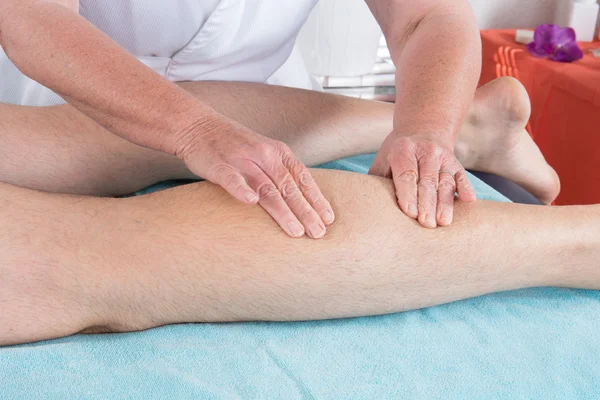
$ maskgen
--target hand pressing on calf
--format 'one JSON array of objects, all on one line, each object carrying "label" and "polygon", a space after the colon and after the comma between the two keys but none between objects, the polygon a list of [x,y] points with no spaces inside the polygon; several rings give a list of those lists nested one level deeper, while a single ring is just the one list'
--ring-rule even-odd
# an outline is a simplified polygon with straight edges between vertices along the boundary
[{"label": "hand pressing on calf", "polygon": [[321,192],[306,166],[296,158],[287,145],[261,135],[242,125],[215,112],[179,135],[176,153],[193,173],[223,187],[229,193],[238,200],[247,204],[260,204],[290,237],[301,237],[306,233],[309,237],[317,239],[323,237],[326,232],[326,226],[332,223],[334,219],[333,209]]},{"label": "hand pressing on calf", "polygon": [[403,212],[410,217],[417,219],[422,226],[430,228],[452,224],[454,199],[456,191],[460,200],[470,202],[475,200],[476,196],[465,170],[456,158],[453,151],[452,145],[434,137],[417,135],[405,136],[393,132],[385,140],[369,172],[371,174],[392,178],[394,182],[398,204]]}]

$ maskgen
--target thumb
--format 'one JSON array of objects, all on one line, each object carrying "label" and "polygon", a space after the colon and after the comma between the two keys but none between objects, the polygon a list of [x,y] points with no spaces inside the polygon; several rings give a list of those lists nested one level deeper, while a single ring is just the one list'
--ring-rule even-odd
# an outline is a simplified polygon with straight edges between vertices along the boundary
[{"label": "thumb", "polygon": [[385,149],[381,149],[377,154],[373,163],[368,173],[371,175],[375,175],[385,177],[390,177],[390,173],[391,171],[389,163],[387,159],[387,152]]},{"label": "thumb", "polygon": [[258,194],[249,186],[243,176],[234,169],[228,166],[214,167],[211,176],[207,179],[223,188],[236,199],[246,204],[255,204],[258,202],[259,198]]},{"label": "thumb", "polygon": [[392,173],[388,156],[394,140],[393,132],[386,137],[377,153],[374,161],[369,171],[369,174],[388,178],[392,178]]}]

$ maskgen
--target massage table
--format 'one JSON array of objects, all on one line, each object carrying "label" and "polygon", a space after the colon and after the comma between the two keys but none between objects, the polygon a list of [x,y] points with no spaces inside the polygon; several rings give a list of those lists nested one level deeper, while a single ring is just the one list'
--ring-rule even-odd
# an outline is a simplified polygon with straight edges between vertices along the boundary
[{"label": "massage table", "polygon": [[[124,334],[78,335],[50,341],[0,348],[0,399],[354,399],[600,399],[600,292],[557,288],[536,288],[489,295],[424,309],[389,315],[328,321],[279,323],[267,322],[217,324],[183,324]],[[366,155],[330,163],[323,167],[366,173],[374,156]],[[510,201],[474,176],[469,175],[481,200]],[[153,191],[174,185],[170,182],[147,190]]]}]

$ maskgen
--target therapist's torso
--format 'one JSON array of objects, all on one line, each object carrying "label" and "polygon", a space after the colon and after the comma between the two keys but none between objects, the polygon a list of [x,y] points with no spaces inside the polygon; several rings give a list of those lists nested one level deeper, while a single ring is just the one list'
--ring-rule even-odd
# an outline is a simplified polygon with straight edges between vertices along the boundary
[{"label": "therapist's torso", "polygon": [[[107,34],[141,61],[171,81],[223,80],[236,81],[264,82],[284,64],[292,52],[297,34],[314,6],[317,0],[169,0],[123,0],[117,1],[95,0],[80,0],[80,14]],[[0,52],[0,102],[27,105],[41,105],[58,104],[63,101],[50,91],[20,74],[4,54]]]}]

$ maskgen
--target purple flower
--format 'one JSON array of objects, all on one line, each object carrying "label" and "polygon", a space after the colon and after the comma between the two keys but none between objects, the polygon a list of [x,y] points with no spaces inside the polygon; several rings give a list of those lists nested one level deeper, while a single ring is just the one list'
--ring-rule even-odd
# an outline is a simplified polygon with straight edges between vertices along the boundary
[{"label": "purple flower", "polygon": [[548,58],[554,61],[563,62],[570,62],[578,60],[584,56],[576,41],[576,35],[573,29],[569,27],[564,28],[551,24],[542,24],[537,27],[534,34],[534,41],[527,46],[528,50],[533,56],[543,58]]}]

